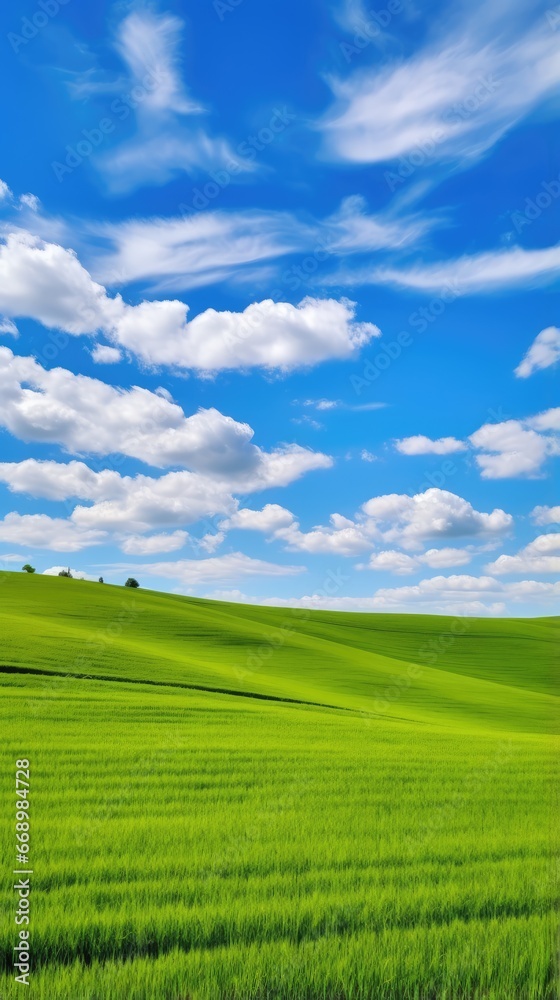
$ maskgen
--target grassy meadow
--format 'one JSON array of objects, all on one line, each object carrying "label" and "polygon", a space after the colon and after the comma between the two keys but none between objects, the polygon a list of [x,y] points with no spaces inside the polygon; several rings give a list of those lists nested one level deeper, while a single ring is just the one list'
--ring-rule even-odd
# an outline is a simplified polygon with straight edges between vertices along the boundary
[{"label": "grassy meadow", "polygon": [[26,756],[31,762],[32,971],[29,988],[13,982],[14,900],[8,896],[2,930],[1,1000],[25,996],[33,1000],[375,1000],[553,1000],[558,994],[557,949],[558,619],[471,619],[311,612],[233,605],[62,579],[6,574],[0,588],[1,635],[2,849],[10,872],[14,850],[14,761]]}]

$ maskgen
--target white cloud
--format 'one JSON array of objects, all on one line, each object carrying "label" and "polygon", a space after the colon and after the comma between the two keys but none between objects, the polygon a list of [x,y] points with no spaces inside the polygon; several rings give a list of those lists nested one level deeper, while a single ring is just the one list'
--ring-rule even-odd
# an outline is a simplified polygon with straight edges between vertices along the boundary
[{"label": "white cloud", "polygon": [[433,264],[424,264],[407,268],[379,267],[360,274],[350,275],[352,283],[392,284],[403,288],[426,292],[440,293],[443,288],[451,288],[456,295],[483,293],[501,289],[546,283],[555,280],[560,266],[560,245],[547,248],[526,250],[518,247],[486,252]]},{"label": "white cloud", "polygon": [[19,333],[17,328],[13,321],[9,319],[4,317],[0,317],[0,334],[8,334],[15,337],[18,337]]},{"label": "white cloud", "polygon": [[[333,400],[326,398],[318,399],[306,399],[302,401],[302,406],[314,408],[318,411],[342,410],[346,410],[354,412],[370,412],[386,408],[387,404],[383,402],[377,401],[361,404],[349,404],[339,399]],[[294,403],[299,402],[294,399]]]},{"label": "white cloud", "polygon": [[560,534],[552,533],[539,536],[513,556],[503,555],[486,567],[487,571],[498,575],[512,573],[560,573]]},{"label": "white cloud", "polygon": [[270,606],[365,612],[410,612],[459,616],[470,616],[503,615],[508,611],[508,607],[537,601],[541,604],[549,601],[554,605],[560,595],[560,583],[542,583],[530,580],[507,584],[490,577],[477,577],[461,575],[448,577],[440,576],[423,580],[413,586],[378,589],[373,596],[351,597],[330,597],[320,593],[299,598],[285,598],[247,599],[251,602]]},{"label": "white cloud", "polygon": [[93,347],[91,352],[92,358],[95,363],[108,364],[118,363],[122,358],[122,352],[117,348],[102,344],[96,343]]},{"label": "white cloud", "polygon": [[0,390],[4,403],[0,418],[0,424],[16,436],[26,441],[58,443],[71,453],[125,454],[158,467],[182,465],[231,483],[260,486],[289,483],[313,468],[327,468],[333,463],[328,457],[296,446],[286,446],[268,455],[252,443],[253,431],[248,425],[240,423],[214,409],[202,410],[187,418],[181,407],[139,386],[126,390],[113,387],[99,380],[73,374],[62,368],[47,371],[33,359],[15,356],[7,347],[0,347]]},{"label": "white cloud", "polygon": [[221,523],[220,527],[225,530],[239,529],[259,531],[270,535],[281,529],[289,526],[294,523],[294,515],[288,510],[277,504],[268,504],[261,510],[253,510],[246,508],[240,509],[227,520]]},{"label": "white cloud", "polygon": [[71,521],[59,518],[52,518],[45,514],[22,515],[13,512],[7,514],[0,522],[0,541],[24,545],[29,548],[38,548],[64,552],[76,552],[89,546],[100,544],[106,537],[104,532],[93,529],[82,529]]},{"label": "white cloud", "polygon": [[[289,551],[302,551],[314,554],[326,553],[351,557],[372,549],[377,542],[393,543],[409,550],[421,550],[426,539],[447,539],[465,537],[488,539],[498,538],[513,525],[512,516],[498,509],[488,513],[478,512],[464,499],[446,491],[433,488],[413,497],[395,494],[373,498],[363,505],[355,521],[337,513],[331,515],[329,526],[318,525],[305,533],[291,512],[277,505],[268,505],[260,511],[242,509],[220,525],[223,530],[235,527],[262,531],[270,537],[283,543]],[[430,550],[413,558],[401,552],[383,551],[373,555],[369,564],[371,568],[405,573],[423,564],[439,568],[466,564],[471,557],[467,550],[447,547]]]},{"label": "white cloud", "polygon": [[93,582],[98,582],[98,577],[89,574],[81,570],[66,566],[53,566],[43,571],[41,575],[52,576],[58,576],[62,570],[66,572],[69,568],[73,579],[81,580],[85,580]]},{"label": "white cloud", "polygon": [[302,532],[297,521],[285,528],[278,529],[275,533],[276,538],[282,540],[289,551],[303,551],[314,554],[331,554],[341,556],[353,556],[361,553],[371,548],[372,544],[367,524],[358,524],[339,514],[331,514],[329,526],[317,526],[307,532]]},{"label": "white cloud", "polygon": [[115,46],[126,68],[127,75],[115,84],[93,79],[90,72],[73,83],[72,89],[79,99],[97,92],[105,93],[111,89],[121,97],[129,92],[133,97],[130,105],[117,98],[110,106],[119,121],[129,116],[136,121],[136,132],[132,137],[101,150],[94,161],[104,174],[112,190],[116,192],[127,192],[143,185],[165,183],[179,174],[226,165],[234,173],[252,169],[252,164],[236,155],[225,139],[214,136],[198,122],[205,109],[187,94],[181,79],[181,65],[183,20],[170,14],[156,14],[147,9],[129,12],[117,27]]},{"label": "white cloud", "polygon": [[560,407],[555,407],[542,412],[527,420],[530,426],[541,432],[552,431],[560,431]]},{"label": "white cloud", "polygon": [[277,564],[253,558],[238,552],[222,556],[207,558],[200,560],[180,560],[173,562],[164,562],[133,566],[127,566],[123,568],[176,580],[185,586],[190,586],[218,581],[235,581],[242,577],[251,576],[286,576],[295,575],[305,571],[305,567]]},{"label": "white cloud", "polygon": [[115,223],[84,223],[83,227],[92,241],[88,251],[93,273],[96,280],[112,285],[140,280],[149,282],[149,287],[157,292],[168,289],[187,289],[232,279],[252,281],[252,275],[265,274],[258,270],[290,253],[309,254],[318,265],[327,259],[410,245],[418,241],[438,220],[432,215],[427,219],[418,217],[369,215],[363,199],[357,196],[347,198],[336,212],[324,219],[302,218],[288,211],[247,209],[234,211],[212,210],[210,201],[199,188],[191,202],[179,205],[180,215],[173,217],[134,218]]},{"label": "white cloud", "polygon": [[254,598],[250,598],[241,591],[237,589],[218,589],[213,591],[209,592],[204,595],[206,599],[226,602],[259,604],[259,600]]},{"label": "white cloud", "polygon": [[412,155],[407,174],[404,169],[401,179],[413,173],[416,166],[469,164],[480,158],[511,128],[536,107],[554,94],[560,79],[554,34],[536,14],[533,26],[519,23],[509,10],[496,17],[496,7],[491,7],[491,17],[480,17],[470,13],[445,31],[443,19],[438,19],[439,37],[433,37],[411,57],[395,59],[392,64],[383,59],[372,69],[357,68],[347,79],[330,81],[337,102],[320,125],[325,137],[327,149],[333,158],[359,163],[377,163]]},{"label": "white cloud", "polygon": [[368,463],[372,463],[378,460],[376,455],[366,449],[363,449],[360,454],[362,460]]},{"label": "white cloud", "polygon": [[37,212],[40,206],[40,202],[38,197],[32,193],[25,193],[20,196],[20,205],[30,209],[33,212]]},{"label": "white cloud", "polygon": [[120,533],[134,532],[138,534],[157,528],[178,528],[216,514],[227,515],[235,509],[236,504],[230,492],[221,484],[194,473],[186,472],[173,472],[155,479],[145,476],[123,477],[121,494],[111,499],[102,499],[90,506],[78,505],[73,511],[71,517],[74,523],[84,529],[98,529]]},{"label": "white cloud", "polygon": [[108,223],[91,227],[95,242],[107,247],[98,251],[93,264],[95,278],[110,284],[149,280],[152,288],[158,291],[167,288],[192,288],[224,280],[254,264],[278,258],[290,252],[303,250],[313,239],[313,234],[288,213],[269,211],[222,212],[198,210],[182,217],[169,218],[133,219],[118,223]]},{"label": "white cloud", "polygon": [[560,453],[560,443],[557,436],[545,433],[556,428],[556,410],[550,410],[523,421],[512,419],[493,424],[486,424],[468,438],[471,444],[483,453],[475,456],[483,478],[492,479],[512,477],[524,475],[535,476],[539,475],[547,458]]},{"label": "white cloud", "polygon": [[208,553],[212,553],[218,549],[226,537],[224,532],[217,530],[219,531],[207,532],[202,538],[198,540],[198,544],[199,548]]},{"label": "white cloud", "polygon": [[212,212],[198,211],[181,218],[134,219],[94,227],[93,232],[97,243],[100,239],[108,245],[108,250],[98,251],[93,266],[96,279],[110,283],[149,280],[153,288],[193,288],[225,279],[260,261],[275,259],[295,250],[303,250],[312,237],[292,216],[282,212]]},{"label": "white cloud", "polygon": [[422,455],[429,454],[444,455],[458,452],[466,450],[466,445],[461,441],[453,437],[445,437],[435,440],[433,440],[423,435],[417,435],[410,437],[401,439],[396,441],[396,447],[399,452],[406,455]]},{"label": "white cloud", "polygon": [[418,435],[397,440],[394,445],[399,452],[408,456],[431,454],[444,455],[467,450],[469,445],[477,451],[475,459],[483,478],[494,479],[521,476],[537,476],[541,474],[544,463],[549,457],[560,454],[560,440],[555,432],[560,431],[560,408],[554,408],[523,420],[511,419],[484,425],[470,436],[467,443],[452,437],[445,437],[433,440],[423,435]]},{"label": "white cloud", "polygon": [[417,558],[396,550],[388,550],[373,554],[371,557],[368,565],[372,570],[386,571],[399,575],[411,573],[418,568],[420,564]]},{"label": "white cloud", "polygon": [[[374,598],[375,609],[404,610],[418,608],[426,612],[439,610],[445,613],[478,615],[485,606],[490,613],[500,614],[505,608],[505,602],[511,601],[515,602],[534,599],[552,599],[560,593],[560,584],[541,585],[533,581],[524,581],[520,584],[504,584],[489,576],[477,577],[465,575],[453,575],[449,577],[439,576],[421,581],[417,585],[395,588],[385,588],[377,591]],[[490,606],[483,604],[490,600]]]},{"label": "white cloud", "polygon": [[165,533],[157,534],[146,537],[138,535],[131,535],[121,540],[120,547],[123,552],[130,555],[145,555],[170,552],[179,550],[184,546],[188,538],[188,534],[180,529],[171,533]]},{"label": "white cloud", "polygon": [[178,302],[146,302],[132,308],[119,323],[116,335],[121,344],[151,363],[173,364],[205,371],[254,366],[285,371],[335,358],[341,359],[353,357],[374,337],[379,336],[379,329],[370,323],[358,323],[355,318],[355,304],[348,300],[318,299],[307,297],[296,306],[267,300],[251,304],[241,313],[206,311],[186,324],[186,306]]},{"label": "white cloud", "polygon": [[307,399],[302,402],[304,406],[313,408],[319,411],[327,411],[339,408],[343,405],[340,400],[333,400],[325,398],[321,398],[319,399]]},{"label": "white cloud", "polygon": [[386,542],[397,543],[405,549],[419,549],[425,539],[445,539],[465,537],[495,537],[509,530],[513,523],[512,517],[499,508],[487,513],[476,511],[469,502],[450,492],[434,487],[412,497],[401,494],[393,494],[376,497],[364,503],[361,510]]},{"label": "white cloud", "polygon": [[515,370],[515,376],[522,378],[526,378],[532,375],[535,371],[547,368],[555,364],[560,358],[560,329],[556,327],[548,327],[540,332],[535,339],[521,362]]},{"label": "white cloud", "polygon": [[531,512],[531,516],[535,521],[537,525],[560,524],[560,506],[551,507],[547,506],[538,506]]},{"label": "white cloud", "polygon": [[270,300],[252,303],[241,313],[208,309],[187,323],[188,306],[179,300],[144,301],[134,307],[124,303],[120,295],[110,297],[103,286],[94,282],[73,252],[51,243],[45,243],[22,232],[9,235],[0,248],[0,311],[9,316],[28,316],[51,328],[58,328],[72,335],[94,334],[102,330],[115,346],[127,349],[147,364],[177,366],[206,372],[233,368],[258,367],[286,371],[332,359],[351,358],[380,331],[372,323],[355,321],[355,304],[347,300],[305,298],[298,305]]},{"label": "white cloud", "polygon": [[18,463],[0,463],[0,482],[6,483],[11,491],[51,500],[60,501],[73,497],[91,500],[105,499],[122,495],[124,481],[117,471],[106,469],[94,473],[84,462],[75,461],[65,463],[27,459]]},{"label": "white cloud", "polygon": [[[56,501],[64,501],[74,497],[95,502],[90,506],[77,505],[71,513],[71,522],[83,529],[138,534],[158,528],[177,528],[205,519],[216,519],[235,515],[237,503],[232,494],[233,483],[187,471],[171,472],[156,478],[144,475],[122,476],[112,468],[95,472],[82,462],[62,463],[29,459],[19,463],[0,463],[0,478],[12,491]],[[241,485],[245,491],[285,485],[308,470],[309,454],[302,448],[301,452],[288,450],[271,456],[263,455],[262,465]],[[225,534],[213,523],[213,528],[197,544],[206,551],[213,551],[223,540]],[[283,510],[276,505],[269,505],[274,509]],[[181,537],[175,532],[174,539]]]},{"label": "white cloud", "polygon": [[4,181],[0,179],[0,201],[6,200],[12,197],[12,193],[8,185]]},{"label": "white cloud", "polygon": [[431,568],[446,568],[468,564],[472,558],[472,553],[465,549],[460,549],[449,547],[445,547],[440,549],[431,549],[427,551],[419,558],[421,562],[427,565]]},{"label": "white cloud", "polygon": [[323,222],[321,239],[329,253],[344,254],[361,253],[389,248],[394,249],[417,243],[437,221],[434,217],[411,216],[391,217],[387,215],[368,215],[365,199],[357,194],[344,199],[338,211]]},{"label": "white cloud", "polygon": [[422,554],[414,556],[395,550],[382,551],[372,555],[368,565],[370,569],[392,572],[398,575],[408,574],[421,569],[423,565],[440,569],[468,564],[472,558],[472,553],[468,550],[449,547],[438,549],[430,549]]}]

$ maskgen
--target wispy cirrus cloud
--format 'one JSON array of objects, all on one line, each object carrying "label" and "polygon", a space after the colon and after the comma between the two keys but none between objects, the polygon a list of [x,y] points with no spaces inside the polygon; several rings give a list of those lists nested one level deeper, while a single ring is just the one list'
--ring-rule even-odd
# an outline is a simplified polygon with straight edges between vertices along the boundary
[{"label": "wispy cirrus cloud", "polygon": [[326,154],[335,159],[358,163],[384,163],[404,157],[414,151],[427,151],[428,163],[465,166],[479,159],[522,119],[552,96],[560,80],[555,37],[535,10],[530,22],[518,3],[507,10],[492,2],[483,16],[465,7],[455,18],[445,10],[425,43],[410,56],[367,69],[360,67],[346,77],[330,80],[336,102],[318,125],[324,135]]},{"label": "wispy cirrus cloud", "polygon": [[124,193],[144,185],[160,185],[185,172],[208,170],[220,165],[234,166],[236,173],[254,170],[254,163],[237,155],[226,138],[214,135],[199,122],[207,110],[188,93],[182,78],[181,48],[184,22],[176,15],[155,13],[148,8],[137,7],[129,12],[118,24],[112,44],[123,64],[123,71],[117,79],[94,68],[75,77],[70,86],[75,96],[81,99],[102,94],[141,90],[143,99],[132,103],[136,127],[134,134],[98,154],[93,161],[103,174],[112,192]]},{"label": "wispy cirrus cloud", "polygon": [[560,273],[560,244],[542,249],[524,249],[520,247],[487,251],[454,259],[417,264],[359,266],[327,276],[323,283],[337,285],[391,285],[395,287],[427,294],[441,292],[441,288],[452,287],[458,295],[485,294],[501,290],[550,284],[558,280]]}]

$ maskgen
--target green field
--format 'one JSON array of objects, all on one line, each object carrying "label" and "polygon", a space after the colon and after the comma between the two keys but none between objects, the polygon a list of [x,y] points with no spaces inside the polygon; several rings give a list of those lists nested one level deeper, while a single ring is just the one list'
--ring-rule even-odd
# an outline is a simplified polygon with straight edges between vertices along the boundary
[{"label": "green field", "polygon": [[319,1000],[542,1000],[557,997],[558,789],[558,619],[480,619],[306,612],[220,603],[56,578],[5,574],[1,586],[2,847],[8,886],[15,854],[15,759],[31,760],[32,974],[29,988],[13,982],[14,900],[8,892],[2,931],[1,1000],[262,1000],[269,998]]}]

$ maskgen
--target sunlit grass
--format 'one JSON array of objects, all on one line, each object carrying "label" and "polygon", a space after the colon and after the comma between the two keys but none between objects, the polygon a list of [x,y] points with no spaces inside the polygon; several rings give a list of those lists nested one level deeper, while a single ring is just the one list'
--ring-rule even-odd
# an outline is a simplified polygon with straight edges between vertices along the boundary
[{"label": "sunlit grass", "polygon": [[[532,693],[554,702],[555,676],[542,663],[555,624],[518,623],[521,633],[533,629],[534,661],[527,663],[524,693],[528,722],[524,726],[519,685],[499,681],[505,663],[492,664],[491,623],[486,623],[487,679],[468,675],[467,633],[454,657],[464,662],[429,668],[442,676],[440,696],[451,679],[458,686],[447,713],[407,687],[390,704],[394,718],[380,716],[364,676],[369,656],[370,688],[376,688],[388,653],[358,651],[365,660],[344,659],[344,617],[333,658],[346,670],[338,688],[321,675],[324,646],[306,652],[308,700],[342,704],[329,709],[164,686],[7,673],[1,676],[2,747],[3,857],[12,857],[13,761],[27,755],[32,765],[33,972],[29,989],[14,983],[10,972],[0,982],[2,1000],[28,995],[33,1000],[249,1000],[300,997],[309,1000],[453,1000],[551,1000],[555,997],[554,938],[558,884],[556,820],[557,742],[550,732],[554,714],[544,714],[540,733]],[[151,647],[138,641],[139,659],[123,656],[126,629],[153,633],[164,646],[169,623],[178,679],[189,684],[198,608],[206,611],[210,631],[213,606],[138,594],[142,614],[103,647],[103,663],[88,673],[139,678],[153,670]],[[56,586],[70,585],[64,615],[56,616],[61,660],[50,638],[35,654],[36,634],[24,633],[6,608],[13,639],[5,642],[5,663],[65,670],[64,629],[80,627],[86,644],[88,599],[94,632],[118,609],[122,591],[59,580],[33,581],[35,605],[48,622]],[[289,690],[289,655],[281,649],[251,679],[260,690],[277,673],[282,691]],[[4,920],[1,942],[5,970],[10,970],[16,927]],[[486,727],[485,691],[502,687],[503,699]],[[225,669],[240,647],[225,643],[211,654]],[[306,644],[318,622],[333,632],[337,618],[304,619]],[[463,697],[462,684],[478,685],[480,709],[474,712],[473,690]],[[185,654],[181,661],[178,612],[165,608],[182,609]],[[484,636],[473,639],[478,667],[484,658]],[[415,627],[435,631],[442,621],[426,620]],[[350,711],[354,683],[361,708]],[[507,705],[513,704],[514,724],[507,728]],[[216,675],[202,663],[196,677]],[[499,622],[496,635],[507,635],[505,622]]]}]

